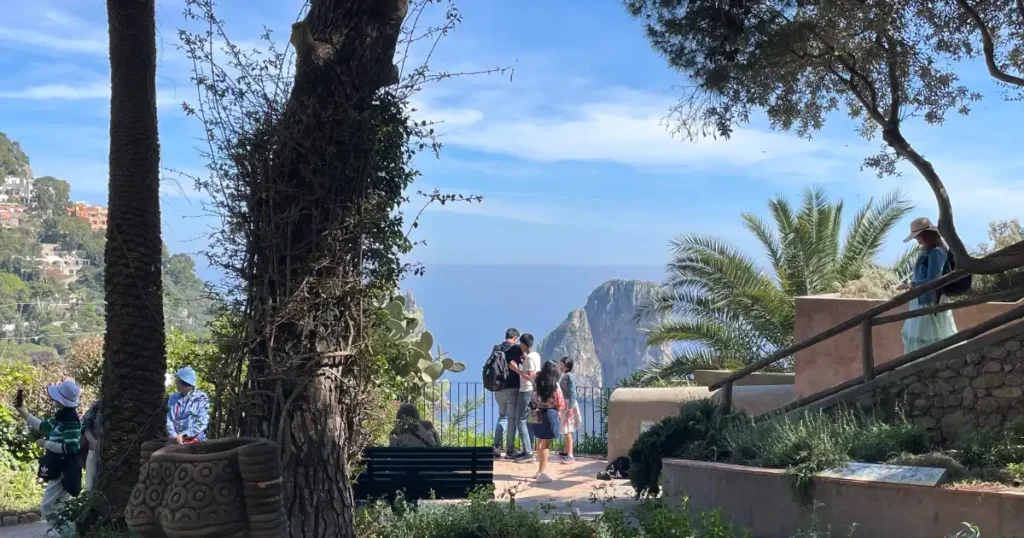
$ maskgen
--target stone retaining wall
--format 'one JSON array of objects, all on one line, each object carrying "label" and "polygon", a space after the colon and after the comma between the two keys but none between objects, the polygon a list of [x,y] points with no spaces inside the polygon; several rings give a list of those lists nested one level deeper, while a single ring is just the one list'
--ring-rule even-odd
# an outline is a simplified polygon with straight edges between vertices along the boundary
[{"label": "stone retaining wall", "polygon": [[819,530],[830,529],[832,536],[876,538],[938,538],[950,536],[964,528],[962,521],[979,525],[983,537],[1024,537],[1024,492],[1010,488],[990,488],[980,491],[816,477],[811,492],[813,503],[808,507],[793,492],[793,478],[784,471],[696,461],[664,459],[662,472],[663,496],[670,505],[677,505],[686,497],[692,512],[716,509],[722,511],[725,519],[751,531],[757,538],[790,538],[811,527],[811,519],[816,517]]},{"label": "stone retaining wall", "polygon": [[0,526],[5,527],[38,522],[42,519],[38,511],[30,511],[22,514],[11,514],[0,517]]},{"label": "stone retaining wall", "polygon": [[857,401],[862,406],[874,403],[904,403],[910,417],[914,422],[948,441],[954,439],[965,430],[979,428],[997,428],[1014,419],[1024,416],[1024,334],[1016,334],[979,349],[968,351],[963,356],[926,368],[881,387]]}]

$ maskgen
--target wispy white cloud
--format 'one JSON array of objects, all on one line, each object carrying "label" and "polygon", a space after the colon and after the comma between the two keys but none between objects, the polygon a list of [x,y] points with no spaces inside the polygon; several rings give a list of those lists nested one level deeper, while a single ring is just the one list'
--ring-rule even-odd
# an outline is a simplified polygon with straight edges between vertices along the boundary
[{"label": "wispy white cloud", "polygon": [[598,96],[582,95],[584,99],[560,104],[554,99],[539,108],[522,107],[525,102],[520,95],[517,109],[510,106],[500,91],[482,99],[479,94],[453,99],[449,91],[442,101],[460,103],[451,105],[424,97],[418,105],[417,118],[443,122],[438,128],[445,144],[541,163],[564,161],[590,161],[616,163],[641,168],[711,167],[717,169],[757,169],[757,175],[796,176],[805,179],[826,177],[837,167],[851,165],[858,157],[842,145],[815,140],[810,142],[788,134],[750,128],[737,129],[729,140],[709,138],[691,142],[674,138],[662,119],[673,99],[659,94],[623,90]]},{"label": "wispy white cloud", "polygon": [[[953,205],[955,215],[971,218],[981,218],[992,220],[1019,218],[1024,204],[1024,162],[1019,160],[989,159],[980,156],[974,159],[957,159],[949,158],[933,159],[933,165],[942,179]],[[905,187],[919,207],[933,213],[936,206],[934,194],[924,179],[920,177],[914,169],[904,165]]]},{"label": "wispy white cloud", "polygon": [[13,90],[0,91],[0,99],[58,100],[77,100],[110,98],[110,88],[109,83],[101,83],[97,82],[83,85],[57,84],[45,84]]},{"label": "wispy white cloud", "polygon": [[[9,90],[0,90],[0,99],[20,99],[41,101],[54,100],[66,100],[71,101],[109,99],[111,94],[110,83],[106,81],[95,81],[78,85],[59,83],[35,85]],[[178,106],[181,101],[174,89],[157,89],[157,105],[161,108],[165,107]]]},{"label": "wispy white cloud", "polygon": [[23,47],[29,47],[34,50],[44,49],[59,52],[98,55],[104,55],[108,53],[108,45],[105,36],[94,35],[87,37],[63,37],[34,30],[4,27],[0,27],[0,41]]},{"label": "wispy white cloud", "polygon": [[504,219],[528,223],[550,225],[556,225],[565,223],[564,213],[557,208],[536,204],[529,204],[511,197],[499,197],[485,196],[484,200],[479,202],[458,202],[441,205],[436,203],[429,206],[424,213],[451,213]]}]

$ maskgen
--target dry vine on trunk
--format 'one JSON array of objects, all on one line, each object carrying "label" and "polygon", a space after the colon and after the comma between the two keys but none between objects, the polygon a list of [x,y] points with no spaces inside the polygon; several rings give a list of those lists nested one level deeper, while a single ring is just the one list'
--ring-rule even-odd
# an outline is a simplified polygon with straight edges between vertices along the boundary
[{"label": "dry vine on trunk", "polygon": [[[407,189],[417,175],[409,164],[416,152],[438,150],[431,125],[409,119],[408,99],[424,82],[452,75],[430,73],[424,66],[404,74],[394,62],[398,44],[443,36],[460,18],[451,5],[443,25],[417,33],[415,23],[425,7],[438,1],[311,0],[304,18],[292,26],[290,46],[280,51],[269,32],[263,36],[269,52],[243,51],[227,38],[210,0],[187,0],[186,17],[208,28],[198,32],[180,31],[181,45],[193,62],[199,101],[185,110],[201,119],[207,131],[209,176],[196,184],[211,195],[210,211],[222,219],[223,229],[213,235],[211,257],[225,268],[232,284],[224,293],[244,314],[246,329],[238,371],[245,372],[245,386],[233,415],[236,429],[242,434],[269,438],[281,444],[290,536],[353,536],[353,500],[349,473],[369,437],[362,424],[377,375],[369,342],[382,307],[406,269],[398,257],[411,249],[400,210]],[[478,199],[435,192],[424,195],[430,203]]]}]

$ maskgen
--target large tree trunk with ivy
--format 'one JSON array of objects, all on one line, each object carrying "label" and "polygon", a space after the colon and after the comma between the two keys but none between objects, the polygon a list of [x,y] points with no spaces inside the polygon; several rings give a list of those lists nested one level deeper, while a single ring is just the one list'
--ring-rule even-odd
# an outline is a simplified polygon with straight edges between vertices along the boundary
[{"label": "large tree trunk with ivy", "polygon": [[159,151],[156,104],[156,44],[154,0],[107,0],[110,47],[111,85],[109,170],[109,211],[105,257],[106,327],[102,386],[103,412],[102,458],[99,488],[106,503],[102,506],[112,518],[122,519],[125,506],[139,474],[140,443],[165,436],[164,401],[166,363],[161,271],[162,252],[159,195]]},{"label": "large tree trunk with ivy", "polygon": [[393,59],[407,5],[405,0],[313,0],[305,19],[293,26],[292,40],[297,62],[293,90],[277,122],[243,143],[268,159],[251,166],[252,192],[248,204],[249,239],[248,316],[254,344],[248,372],[248,393],[245,432],[270,438],[281,444],[290,537],[353,536],[353,495],[348,472],[365,443],[363,420],[372,371],[365,339],[380,301],[394,289],[399,273],[398,251],[404,240],[395,212],[411,179],[406,146],[408,131],[402,102],[382,89],[398,81]]}]

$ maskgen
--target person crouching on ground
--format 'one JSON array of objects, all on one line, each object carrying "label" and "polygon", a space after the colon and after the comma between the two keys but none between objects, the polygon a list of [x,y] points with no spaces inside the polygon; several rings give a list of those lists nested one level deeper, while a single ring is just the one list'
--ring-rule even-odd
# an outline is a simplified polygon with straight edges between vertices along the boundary
[{"label": "person crouching on ground", "polygon": [[47,386],[47,395],[59,406],[52,418],[40,419],[30,414],[23,407],[15,409],[30,428],[44,435],[37,442],[38,446],[44,449],[44,453],[39,462],[38,477],[46,483],[40,508],[41,516],[51,525],[45,536],[56,535],[55,523],[61,505],[72,497],[77,497],[82,488],[82,470],[77,456],[80,449],[81,423],[77,412],[81,391],[77,384],[71,380],[66,380],[56,385]]},{"label": "person crouching on ground", "polygon": [[559,365],[549,360],[543,366],[535,379],[535,389],[533,393],[531,404],[531,412],[535,414],[532,420],[536,436],[539,441],[537,455],[539,464],[536,479],[537,483],[547,483],[552,481],[551,477],[545,473],[550,453],[550,446],[553,440],[558,437],[560,428],[559,419],[559,412],[565,408],[565,402],[559,387]]},{"label": "person crouching on ground", "polygon": [[185,444],[199,442],[206,439],[206,432],[209,422],[209,400],[207,395],[202,391],[196,388],[197,381],[195,371],[190,367],[185,367],[176,372],[175,379],[177,391],[171,395],[168,402],[167,428],[169,437],[172,442],[178,444]]},{"label": "person crouching on ground", "polygon": [[422,420],[416,405],[409,403],[403,403],[397,411],[396,424],[389,436],[389,447],[409,447],[426,448],[441,447],[440,439],[437,431],[431,422]]}]

